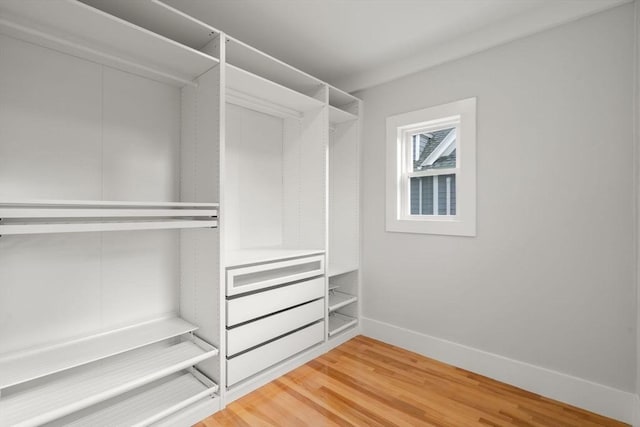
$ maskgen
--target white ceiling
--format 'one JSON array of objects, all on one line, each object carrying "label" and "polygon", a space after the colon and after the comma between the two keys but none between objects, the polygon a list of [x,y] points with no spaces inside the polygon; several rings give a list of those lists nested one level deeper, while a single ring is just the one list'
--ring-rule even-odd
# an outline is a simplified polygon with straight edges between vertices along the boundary
[{"label": "white ceiling", "polygon": [[164,0],[169,4],[195,17],[232,36],[304,71],[345,90],[352,91],[372,86],[527,35],[630,1],[626,0]]}]

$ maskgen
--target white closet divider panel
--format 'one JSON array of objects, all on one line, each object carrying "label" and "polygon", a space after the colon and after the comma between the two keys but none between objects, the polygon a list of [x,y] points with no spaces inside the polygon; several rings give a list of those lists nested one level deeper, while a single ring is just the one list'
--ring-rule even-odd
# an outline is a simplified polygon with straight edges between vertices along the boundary
[{"label": "white closet divider panel", "polygon": [[218,385],[201,375],[188,373],[153,386],[150,390],[134,391],[127,399],[110,404],[107,401],[107,406],[73,420],[64,419],[53,423],[52,427],[62,426],[67,427],[123,426],[132,427],[141,427],[150,425],[208,396],[212,396],[218,389]]},{"label": "white closet divider panel", "polygon": [[168,318],[149,322],[74,340],[0,356],[0,389],[12,386],[35,379],[116,355],[197,330],[197,327],[179,318]]},{"label": "white closet divider panel", "polygon": [[192,84],[192,80],[216,65],[218,60],[208,55],[142,28],[75,0],[52,1],[44,0],[3,0],[0,4],[0,32],[47,47],[167,83],[179,85]]},{"label": "white closet divider panel", "polygon": [[130,352],[108,359],[96,366],[88,365],[59,378],[10,394],[3,395],[0,401],[0,425],[5,426],[19,425],[24,427],[37,426],[106,400],[194,365],[219,353],[217,349],[195,338],[194,342],[185,341],[168,347],[153,346]]}]

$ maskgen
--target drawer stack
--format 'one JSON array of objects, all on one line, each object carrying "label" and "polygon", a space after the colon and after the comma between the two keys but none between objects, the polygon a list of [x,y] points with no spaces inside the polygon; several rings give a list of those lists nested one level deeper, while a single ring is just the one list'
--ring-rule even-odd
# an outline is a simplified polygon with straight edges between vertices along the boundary
[{"label": "drawer stack", "polygon": [[324,255],[313,256],[228,268],[226,274],[227,290],[226,309],[226,329],[227,341],[226,352],[227,374],[227,386],[231,387],[252,376],[324,340],[325,328],[324,321],[325,299]]}]

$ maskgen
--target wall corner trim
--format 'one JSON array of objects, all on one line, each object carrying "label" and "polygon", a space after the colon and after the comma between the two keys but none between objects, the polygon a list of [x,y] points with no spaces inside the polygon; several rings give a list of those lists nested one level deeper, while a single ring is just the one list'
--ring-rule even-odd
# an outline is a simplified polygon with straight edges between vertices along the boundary
[{"label": "wall corner trim", "polygon": [[369,318],[362,317],[362,325],[363,335],[385,342],[499,381],[612,418],[640,427],[640,401],[638,395],[534,365],[417,332]]}]

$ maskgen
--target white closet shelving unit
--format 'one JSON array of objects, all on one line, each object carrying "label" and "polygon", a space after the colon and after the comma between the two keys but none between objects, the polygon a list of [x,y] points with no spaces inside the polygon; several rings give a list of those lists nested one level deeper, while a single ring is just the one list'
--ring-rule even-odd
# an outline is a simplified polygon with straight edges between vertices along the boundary
[{"label": "white closet shelving unit", "polygon": [[358,297],[360,293],[359,255],[360,251],[359,198],[359,155],[361,101],[354,97],[334,87],[329,87],[329,121],[330,125],[329,152],[329,247],[328,268],[329,288],[328,301],[328,336],[332,338],[343,335],[341,333],[352,329],[358,324],[359,312]]},{"label": "white closet shelving unit", "polygon": [[0,3],[0,203],[0,395],[0,427],[17,425],[86,426],[168,426],[193,424],[258,386],[358,334],[360,283],[359,260],[359,146],[362,101],[202,23],[184,2],[169,0],[5,0]]},{"label": "white closet shelving unit", "polygon": [[[0,3],[0,151],[0,388],[0,426],[75,425],[150,425],[183,410],[193,415],[180,423],[194,422],[220,408],[219,388],[222,362],[218,356],[222,342],[219,281],[220,238],[218,228],[220,118],[222,107],[218,32],[159,2],[140,2],[134,7],[146,21],[140,25],[76,0],[34,1],[7,0]],[[185,40],[146,27],[165,22],[180,23]],[[119,8],[125,2],[101,2]]]},{"label": "white closet shelving unit", "polygon": [[232,397],[255,388],[257,379],[268,377],[273,368],[324,342],[326,281],[325,275],[326,233],[326,149],[328,141],[326,87],[322,82],[227,36],[226,41],[225,87],[226,91],[225,164],[224,185],[237,191],[226,193],[223,199],[225,214],[229,221],[225,222],[226,272],[226,387]]}]

